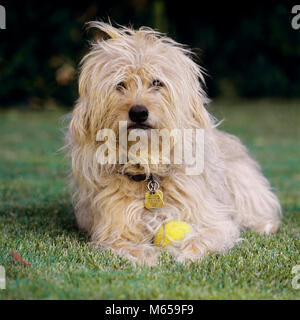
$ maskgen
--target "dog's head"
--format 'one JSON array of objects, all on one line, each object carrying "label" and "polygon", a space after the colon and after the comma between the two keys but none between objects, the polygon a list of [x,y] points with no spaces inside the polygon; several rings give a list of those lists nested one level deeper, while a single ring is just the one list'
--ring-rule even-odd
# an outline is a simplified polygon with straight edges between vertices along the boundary
[{"label": "dog's head", "polygon": [[191,59],[191,52],[183,46],[151,29],[143,27],[136,31],[129,28],[117,28],[101,22],[90,22],[89,27],[99,29],[104,36],[94,41],[90,51],[83,59],[79,83],[79,100],[73,114],[71,125],[72,134],[77,141],[84,144],[95,142],[97,133],[100,129],[109,128],[117,132],[119,121],[126,120],[128,124],[128,129],[137,129],[146,130],[150,129],[199,128],[204,128],[210,124],[210,117],[203,105],[208,100],[201,86],[203,79],[201,68]]}]

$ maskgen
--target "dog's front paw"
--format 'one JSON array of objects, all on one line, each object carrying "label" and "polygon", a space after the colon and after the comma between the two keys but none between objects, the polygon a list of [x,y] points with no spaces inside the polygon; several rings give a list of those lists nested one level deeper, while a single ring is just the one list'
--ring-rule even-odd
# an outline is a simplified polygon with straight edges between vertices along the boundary
[{"label": "dog's front paw", "polygon": [[231,223],[227,223],[226,226],[228,228],[220,229],[216,228],[195,230],[191,234],[187,235],[184,239],[175,246],[169,247],[168,250],[175,258],[178,262],[184,262],[190,260],[194,261],[202,258],[212,253],[220,253],[225,252],[236,244],[240,240],[239,235],[239,230],[236,225]]},{"label": "dog's front paw", "polygon": [[117,248],[112,248],[113,252],[118,255],[126,258],[134,265],[145,265],[152,266],[156,264],[158,259],[159,254],[159,250],[155,247],[153,245],[147,244],[131,244],[124,247],[116,249]]},{"label": "dog's front paw", "polygon": [[180,244],[168,246],[166,248],[169,253],[172,254],[177,262],[183,263],[190,260],[192,261],[200,259],[207,255],[209,252],[208,248],[201,242],[199,238],[197,238],[191,237]]}]

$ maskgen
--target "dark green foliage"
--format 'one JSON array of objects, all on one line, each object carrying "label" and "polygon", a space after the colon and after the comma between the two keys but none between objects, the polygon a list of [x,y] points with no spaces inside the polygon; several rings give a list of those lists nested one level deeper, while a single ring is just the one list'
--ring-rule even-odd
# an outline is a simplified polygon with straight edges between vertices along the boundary
[{"label": "dark green foliage", "polygon": [[245,97],[270,96],[300,97],[300,30],[294,30],[291,26],[293,3],[288,1],[256,2],[220,2],[204,1],[196,2],[187,0],[183,3],[179,1],[146,0],[86,1],[76,2],[54,1],[43,2],[35,0],[25,1],[4,1],[7,14],[7,30],[0,30],[0,106],[27,102],[33,106],[40,106],[54,101],[59,104],[72,105],[77,97],[77,76],[78,64],[88,47],[87,39],[91,39],[91,35],[84,32],[84,22],[96,19],[102,19],[106,21],[111,18],[112,22],[137,27],[147,25],[167,33],[178,41],[186,44],[193,48],[201,48],[200,62],[212,77],[207,77],[208,92],[211,97],[220,95],[227,96],[237,95]]}]

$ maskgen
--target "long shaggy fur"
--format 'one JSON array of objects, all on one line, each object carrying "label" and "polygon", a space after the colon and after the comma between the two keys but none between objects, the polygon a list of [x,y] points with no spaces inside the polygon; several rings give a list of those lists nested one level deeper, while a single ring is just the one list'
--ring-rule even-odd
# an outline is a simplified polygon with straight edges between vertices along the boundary
[{"label": "long shaggy fur", "polygon": [[[136,31],[129,28],[117,28],[101,22],[91,22],[90,26],[101,31],[105,36],[92,43],[90,52],[83,58],[79,83],[79,98],[73,112],[67,135],[67,144],[72,163],[73,180],[76,190],[74,195],[76,216],[79,226],[90,234],[92,243],[104,249],[110,248],[117,254],[127,257],[132,261],[153,264],[161,250],[152,244],[153,238],[162,223],[175,219],[185,221],[192,226],[193,232],[175,246],[167,248],[179,262],[188,259],[198,259],[211,252],[223,252],[234,246],[240,238],[240,231],[247,228],[259,232],[274,233],[280,224],[281,210],[278,200],[272,191],[257,162],[252,159],[238,138],[218,130],[213,119],[203,105],[208,101],[202,87],[203,79],[202,70],[192,59],[192,53],[185,47],[149,28],[142,28]],[[98,129],[111,128],[117,133],[119,120],[128,120],[128,112],[131,106],[138,103],[147,106],[149,113],[149,125],[156,129],[193,128],[203,128],[205,133],[204,158],[204,171],[201,175],[191,176],[186,174],[183,167],[172,165],[151,165],[127,163],[123,165],[99,165],[95,156],[99,144],[96,140]],[[144,208],[144,197],[147,182],[135,182],[125,174],[153,174],[158,179],[164,195],[165,207],[154,212]],[[148,86],[154,79],[158,79],[165,85],[158,90]],[[126,83],[126,88],[120,91],[117,87],[120,82]]]}]

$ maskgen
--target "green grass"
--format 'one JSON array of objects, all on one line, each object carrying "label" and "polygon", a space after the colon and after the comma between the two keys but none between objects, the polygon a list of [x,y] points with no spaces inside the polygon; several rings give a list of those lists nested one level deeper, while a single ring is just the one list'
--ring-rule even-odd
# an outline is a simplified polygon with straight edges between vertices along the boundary
[{"label": "green grass", "polygon": [[[88,245],[88,238],[77,230],[67,186],[68,162],[61,153],[56,152],[62,145],[61,121],[62,111],[42,111],[10,110],[0,112],[0,264],[6,267],[7,279],[7,290],[0,290],[0,299],[300,299],[300,291],[292,288],[292,267],[300,263],[299,253],[300,243],[299,229],[300,225],[300,130],[300,101],[269,101],[216,102],[209,109],[220,118],[225,118],[222,129],[238,135],[249,148],[254,156],[262,165],[265,174],[271,181],[279,196],[283,207],[284,217],[281,228],[275,236],[261,236],[252,232],[243,233],[244,242],[226,254],[216,254],[206,257],[202,261],[190,263],[186,265],[175,263],[168,254],[163,254],[158,265],[154,267],[133,267],[124,259],[113,256],[110,252],[101,252]],[[33,265],[27,267],[11,262],[10,251],[15,251]]]}]

